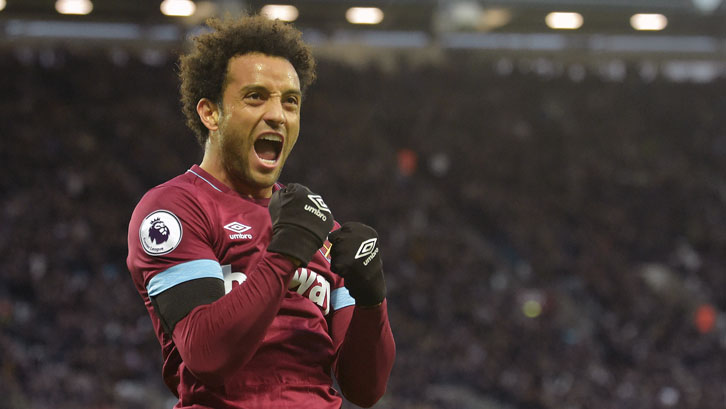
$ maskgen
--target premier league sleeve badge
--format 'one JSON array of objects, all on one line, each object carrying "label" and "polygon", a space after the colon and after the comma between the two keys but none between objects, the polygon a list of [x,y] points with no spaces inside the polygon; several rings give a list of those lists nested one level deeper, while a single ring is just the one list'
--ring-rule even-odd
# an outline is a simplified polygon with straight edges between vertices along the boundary
[{"label": "premier league sleeve badge", "polygon": [[181,222],[172,212],[165,210],[156,210],[145,217],[140,225],[139,234],[140,241],[145,252],[150,255],[155,256],[167,254],[176,248],[181,241],[183,232]]}]

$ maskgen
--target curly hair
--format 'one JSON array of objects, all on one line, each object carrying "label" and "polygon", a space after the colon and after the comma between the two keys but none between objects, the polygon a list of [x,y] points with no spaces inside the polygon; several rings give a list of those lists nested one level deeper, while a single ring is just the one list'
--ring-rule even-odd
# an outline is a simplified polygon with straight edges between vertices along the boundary
[{"label": "curly hair", "polygon": [[193,38],[193,50],[179,58],[179,73],[182,110],[186,118],[186,123],[195,133],[198,141],[203,147],[208,137],[208,130],[199,118],[196,108],[199,99],[206,98],[215,102],[221,101],[224,88],[226,83],[228,63],[231,58],[253,52],[285,58],[291,63],[298,75],[303,93],[315,79],[315,61],[309,46],[303,42],[301,32],[292,26],[277,20],[271,20],[260,14],[233,19],[229,17],[223,19],[211,18],[205,22],[213,31],[201,34]]}]

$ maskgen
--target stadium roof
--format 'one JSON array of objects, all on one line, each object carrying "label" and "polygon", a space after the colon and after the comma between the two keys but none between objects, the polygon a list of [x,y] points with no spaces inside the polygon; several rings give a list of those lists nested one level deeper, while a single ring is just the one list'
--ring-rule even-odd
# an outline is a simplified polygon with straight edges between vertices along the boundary
[{"label": "stadium roof", "polygon": [[[297,10],[295,24],[304,31],[312,43],[320,46],[334,44],[359,44],[376,47],[422,48],[431,47],[525,51],[563,51],[598,52],[603,51],[636,52],[640,51],[722,59],[726,59],[726,6],[722,0],[417,0],[353,1],[349,0],[245,1],[226,0],[195,1],[195,13],[187,17],[171,17],[161,13],[162,0],[69,0],[77,2],[91,2],[92,10],[86,15],[61,15],[56,8],[58,0],[0,0],[0,6],[5,5],[0,12],[0,44],[7,45],[49,43],[60,41],[90,44],[94,41],[176,47],[209,16],[258,10],[269,3],[294,5]],[[378,25],[354,25],[346,20],[346,10],[362,4],[380,9],[385,17]],[[546,16],[553,12],[578,12],[581,25],[575,30],[554,30],[546,20]],[[637,31],[631,20],[635,13],[661,16],[666,25],[660,30]]]}]

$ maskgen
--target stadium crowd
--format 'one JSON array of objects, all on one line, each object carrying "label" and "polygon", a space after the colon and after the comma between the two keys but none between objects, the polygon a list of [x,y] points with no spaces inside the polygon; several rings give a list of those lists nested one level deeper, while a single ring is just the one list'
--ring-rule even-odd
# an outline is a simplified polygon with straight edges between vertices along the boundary
[{"label": "stadium crowd", "polygon": [[[402,60],[391,70],[372,63],[356,66],[331,59],[320,60],[318,80],[305,99],[300,140],[283,174],[282,182],[302,182],[323,195],[338,220],[360,220],[376,227],[381,235],[391,320],[399,352],[387,393],[376,408],[414,409],[481,408],[603,409],[608,408],[724,408],[726,404],[726,144],[726,80],[722,77],[706,83],[672,82],[658,75],[645,76],[631,63],[619,78],[606,77],[587,66],[557,64],[545,74],[530,62],[452,54],[444,60],[415,65]],[[150,52],[138,55],[120,50],[91,52],[20,48],[0,51],[0,158],[7,168],[0,175],[0,409],[120,409],[171,408],[174,399],[161,382],[160,351],[145,310],[125,268],[127,223],[134,205],[147,189],[184,171],[202,155],[180,114],[173,56]]]}]

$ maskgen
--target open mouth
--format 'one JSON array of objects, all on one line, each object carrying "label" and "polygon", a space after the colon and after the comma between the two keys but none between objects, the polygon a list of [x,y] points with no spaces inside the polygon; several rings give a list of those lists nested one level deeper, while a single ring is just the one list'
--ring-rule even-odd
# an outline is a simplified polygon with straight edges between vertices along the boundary
[{"label": "open mouth", "polygon": [[276,163],[280,156],[283,144],[282,139],[279,135],[270,134],[266,134],[257,139],[254,144],[254,149],[256,154],[261,161],[268,164],[272,164]]}]

